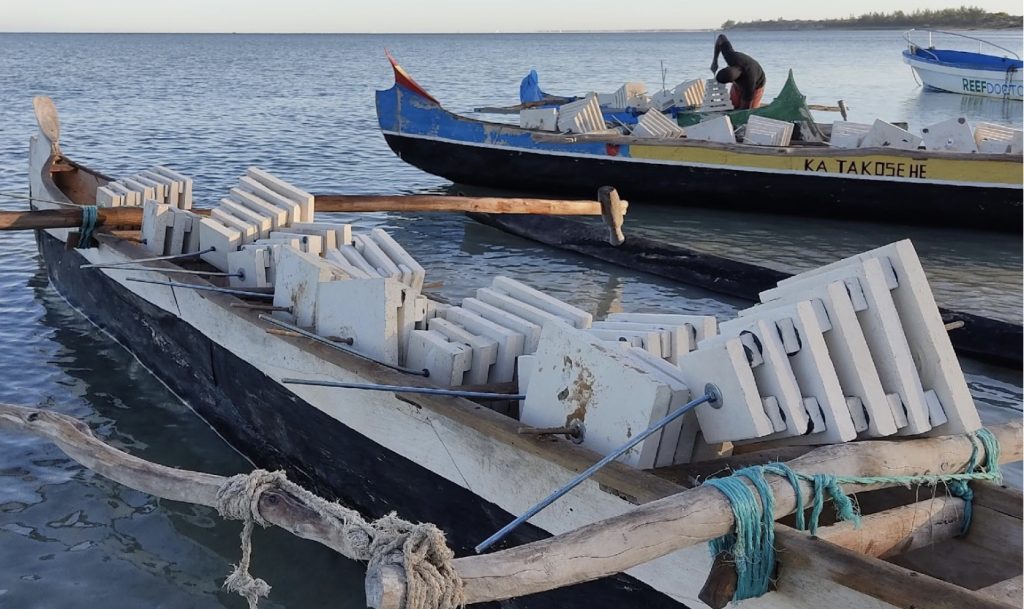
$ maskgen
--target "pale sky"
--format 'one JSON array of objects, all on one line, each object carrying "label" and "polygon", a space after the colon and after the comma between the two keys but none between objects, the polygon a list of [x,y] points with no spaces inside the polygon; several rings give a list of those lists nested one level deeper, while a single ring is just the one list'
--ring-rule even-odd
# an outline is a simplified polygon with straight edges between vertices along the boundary
[{"label": "pale sky", "polygon": [[[619,0],[516,0],[496,2],[479,0],[160,0],[0,0],[0,31],[15,32],[361,32],[523,32],[561,30],[636,29],[714,29],[727,19],[742,20],[785,18],[829,18],[879,11],[956,7],[969,2],[936,0],[861,0],[855,3],[783,0],[733,0],[727,3],[704,0],[642,0],[638,2]],[[988,10],[1021,14],[1021,0],[987,0],[977,3]]]}]

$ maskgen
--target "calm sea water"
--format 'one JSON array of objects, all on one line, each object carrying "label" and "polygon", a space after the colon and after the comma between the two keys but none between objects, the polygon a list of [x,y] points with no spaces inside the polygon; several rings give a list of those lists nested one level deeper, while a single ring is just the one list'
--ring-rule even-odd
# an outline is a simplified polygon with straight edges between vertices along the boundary
[{"label": "calm sea water", "polygon": [[[516,102],[519,77],[535,66],[548,92],[612,91],[628,79],[660,84],[660,60],[665,60],[668,84],[708,74],[712,34],[463,35],[458,36],[0,35],[0,192],[27,192],[26,143],[35,130],[30,101],[35,94],[52,95],[62,116],[64,151],[77,160],[116,176],[162,162],[195,177],[198,201],[212,205],[250,165],[260,165],[312,191],[375,193],[442,191],[448,184],[396,160],[376,130],[372,92],[392,82],[381,51],[388,46],[421,83],[453,110]],[[211,510],[151,498],[91,474],[42,441],[0,431],[0,607],[243,607],[243,601],[218,590],[237,555],[238,524],[222,522]],[[0,235],[0,401],[45,407],[83,418],[105,440],[142,457],[173,466],[227,474],[252,468],[128,353],[67,305],[48,283],[30,234]],[[917,242],[941,303],[1019,322],[1021,306],[1021,234],[1006,236],[656,208],[631,209],[628,228],[789,270],[800,269],[907,236]],[[520,278],[589,310],[675,310],[730,315],[745,304],[530,244],[458,217],[373,214],[356,219],[360,224],[386,226],[421,260],[446,297],[463,298],[498,272]],[[741,32],[732,37],[737,48],[758,58],[767,69],[769,99],[792,67],[803,90],[816,104],[845,99],[854,110],[850,120],[906,120],[914,129],[954,115],[1021,126],[1021,105],[922,92],[898,56],[903,44],[897,32]],[[273,530],[257,532],[253,572],[275,585],[267,607],[363,607],[361,566]],[[1020,418],[1022,394],[1020,373],[963,362],[986,422]],[[1021,49],[1020,32],[981,34],[1010,48]],[[25,202],[0,197],[0,209],[22,209]]]}]

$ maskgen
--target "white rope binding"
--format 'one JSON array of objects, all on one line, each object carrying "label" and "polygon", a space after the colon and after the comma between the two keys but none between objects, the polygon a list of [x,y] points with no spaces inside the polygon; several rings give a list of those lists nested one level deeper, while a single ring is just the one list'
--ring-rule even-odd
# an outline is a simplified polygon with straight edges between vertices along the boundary
[{"label": "white rope binding", "polygon": [[330,502],[289,481],[283,471],[271,472],[262,469],[228,478],[217,491],[217,510],[223,518],[244,521],[241,539],[242,557],[224,582],[224,588],[245,597],[251,609],[256,609],[259,599],[268,595],[271,587],[267,582],[250,574],[251,536],[255,524],[265,527],[269,525],[259,512],[259,500],[267,490],[280,490],[297,498],[307,507],[323,518],[335,520],[348,546],[338,551],[348,558],[368,562],[371,568],[387,564],[397,564],[404,568],[407,580],[404,609],[458,609],[464,607],[465,600],[462,582],[452,565],[454,554],[446,543],[444,533],[433,524],[408,522],[391,513],[373,522],[367,522],[359,513],[336,502]]}]

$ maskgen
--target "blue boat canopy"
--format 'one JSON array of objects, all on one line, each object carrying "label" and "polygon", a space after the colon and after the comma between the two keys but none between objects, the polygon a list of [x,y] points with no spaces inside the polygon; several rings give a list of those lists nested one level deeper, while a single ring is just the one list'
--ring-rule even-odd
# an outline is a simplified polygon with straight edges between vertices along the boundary
[{"label": "blue boat canopy", "polygon": [[939,65],[968,69],[1004,72],[1009,71],[1020,71],[1024,66],[1022,60],[1006,57],[963,51],[944,49],[925,48],[914,46],[912,52],[904,51],[904,55],[909,55],[916,59]]}]

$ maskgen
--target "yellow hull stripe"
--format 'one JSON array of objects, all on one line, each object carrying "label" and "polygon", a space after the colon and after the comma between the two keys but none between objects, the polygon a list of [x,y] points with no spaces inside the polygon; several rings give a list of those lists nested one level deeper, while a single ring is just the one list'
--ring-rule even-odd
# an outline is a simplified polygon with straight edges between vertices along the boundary
[{"label": "yellow hull stripe", "polygon": [[1022,162],[1020,157],[1003,160],[985,159],[910,158],[905,156],[878,154],[863,154],[836,155],[832,150],[827,156],[754,154],[735,151],[684,146],[653,146],[632,144],[628,149],[631,158],[674,163],[723,166],[741,170],[767,170],[791,173],[812,173],[850,177],[890,178],[899,181],[929,180],[965,183],[1022,185]]}]

